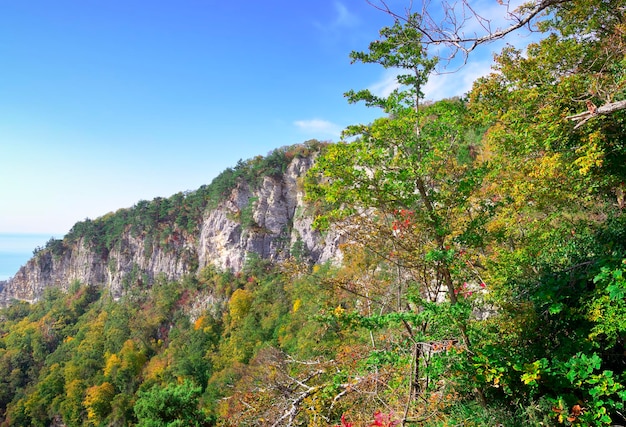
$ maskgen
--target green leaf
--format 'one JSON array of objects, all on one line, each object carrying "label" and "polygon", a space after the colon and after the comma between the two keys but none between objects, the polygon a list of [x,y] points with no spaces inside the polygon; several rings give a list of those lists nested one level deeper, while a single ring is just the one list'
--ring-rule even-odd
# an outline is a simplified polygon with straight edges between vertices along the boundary
[{"label": "green leaf", "polygon": [[557,304],[552,304],[549,308],[549,312],[551,315],[555,315],[561,313],[565,307],[565,304],[563,303],[555,303]]}]

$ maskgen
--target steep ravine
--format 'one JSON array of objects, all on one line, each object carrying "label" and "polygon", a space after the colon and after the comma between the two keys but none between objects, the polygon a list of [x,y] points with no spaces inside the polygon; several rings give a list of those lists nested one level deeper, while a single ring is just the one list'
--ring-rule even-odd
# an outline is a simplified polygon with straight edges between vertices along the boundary
[{"label": "steep ravine", "polygon": [[36,301],[47,287],[58,287],[66,290],[73,282],[102,286],[117,298],[129,287],[150,285],[158,276],[171,280],[177,280],[187,274],[195,274],[208,265],[212,265],[221,270],[241,271],[248,257],[253,253],[264,259],[278,261],[288,258],[295,245],[313,264],[339,258],[339,236],[333,233],[323,236],[312,228],[312,219],[307,213],[302,186],[302,178],[314,162],[312,155],[303,157],[296,157],[288,163],[284,173],[261,176],[254,186],[244,180],[239,180],[232,190],[214,207],[206,207],[194,234],[175,228],[157,243],[143,233],[136,234],[127,225],[109,250],[96,249],[85,236],[75,239],[64,239],[56,250],[48,248],[39,252],[10,279],[0,286],[0,305],[7,305],[13,299]]}]

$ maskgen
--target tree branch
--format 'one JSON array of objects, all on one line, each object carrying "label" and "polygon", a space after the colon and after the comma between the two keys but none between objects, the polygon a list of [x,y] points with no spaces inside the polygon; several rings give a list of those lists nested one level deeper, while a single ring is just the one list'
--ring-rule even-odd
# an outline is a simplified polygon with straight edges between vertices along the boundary
[{"label": "tree branch", "polygon": [[597,108],[591,104],[586,111],[573,115],[567,116],[566,119],[574,121],[578,121],[574,128],[575,129],[579,128],[586,123],[590,119],[599,115],[608,115],[621,110],[626,109],[626,100],[619,101],[605,104]]},{"label": "tree branch", "polygon": [[[419,14],[421,18],[417,30],[423,34],[423,45],[440,45],[447,46],[452,51],[448,59],[452,59],[458,51],[462,52],[466,59],[469,54],[480,45],[500,39],[517,30],[528,25],[543,12],[552,7],[573,1],[574,0],[534,0],[529,6],[522,6],[513,11],[509,10],[511,0],[497,0],[499,4],[505,8],[509,25],[504,28],[492,28],[492,20],[470,5],[470,0],[462,0],[451,4],[446,1],[437,4],[436,10],[441,12],[443,16],[438,22],[429,9],[428,1],[425,1]],[[376,9],[390,15],[397,21],[407,22],[411,12],[411,6],[402,13],[393,11],[384,0],[367,0],[370,5]],[[482,36],[475,31],[466,31],[468,25],[474,23],[485,32]]]}]

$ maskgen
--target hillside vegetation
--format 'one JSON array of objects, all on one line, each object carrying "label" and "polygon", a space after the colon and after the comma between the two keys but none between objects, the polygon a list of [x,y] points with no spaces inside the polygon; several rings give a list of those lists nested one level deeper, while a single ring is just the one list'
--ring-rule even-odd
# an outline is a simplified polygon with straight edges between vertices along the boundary
[{"label": "hillside vegetation", "polygon": [[[348,91],[348,100],[380,108],[385,115],[371,124],[350,126],[339,144],[315,145],[322,150],[305,183],[308,205],[320,230],[340,230],[345,236],[342,265],[311,265],[294,249],[291,258],[277,265],[251,255],[239,274],[210,267],[176,282],[158,278],[152,286],[132,286],[117,300],[90,283],[72,283],[67,293],[50,288],[36,304],[15,303],[0,314],[0,418],[4,426],[391,426],[396,425],[451,426],[626,425],[626,215],[626,10],[622,0],[565,0],[548,2],[538,26],[544,37],[523,53],[510,46],[495,58],[494,73],[478,80],[467,98],[424,103],[422,89],[436,64],[425,49],[418,14],[397,18],[366,51],[352,53],[352,60],[399,70],[399,88],[383,99],[367,91]],[[141,202],[131,210],[77,225],[69,236],[93,236],[105,252],[115,242],[116,230],[127,227],[162,241],[175,229],[190,232],[202,211],[245,173],[248,180],[280,168],[286,151],[226,171],[212,186],[165,201]],[[177,203],[185,209],[170,210]]]}]

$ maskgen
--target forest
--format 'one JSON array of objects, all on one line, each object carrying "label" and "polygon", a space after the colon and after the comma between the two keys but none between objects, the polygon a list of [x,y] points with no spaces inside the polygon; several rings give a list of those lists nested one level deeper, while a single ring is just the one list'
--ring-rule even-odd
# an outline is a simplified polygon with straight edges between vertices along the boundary
[{"label": "forest", "polygon": [[[381,117],[372,123],[349,126],[338,143],[314,144],[317,158],[303,185],[319,231],[340,230],[346,236],[341,264],[312,265],[295,249],[288,260],[277,265],[251,255],[240,273],[208,267],[175,283],[161,278],[152,285],[131,287],[117,300],[95,284],[75,282],[66,293],[50,287],[37,303],[16,302],[0,312],[0,426],[308,426],[331,427],[390,426],[626,426],[626,66],[626,6],[622,0],[538,0],[521,7],[514,27],[530,25],[540,38],[523,50],[509,45],[495,57],[492,73],[475,81],[468,96],[432,102],[424,100],[423,89],[441,59],[429,53],[437,44],[447,43],[460,55],[471,55],[474,46],[505,35],[494,32],[484,39],[432,26],[428,14],[396,13],[378,3],[394,20],[364,52],[352,52],[351,61],[397,70],[397,88],[385,98],[364,90],[346,92],[347,101],[381,109]],[[142,204],[114,219],[78,223],[67,238],[89,236],[106,250],[110,236],[127,227],[151,232],[156,240],[169,232],[130,214],[159,207],[185,230],[191,230],[203,209],[210,209],[236,181],[283,169],[287,156],[312,154],[311,144],[241,164],[191,196],[184,212],[172,208],[182,196]]]}]

